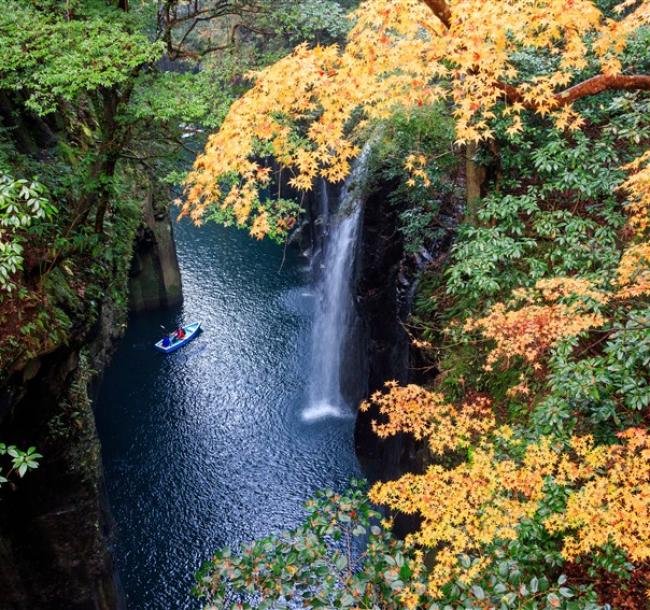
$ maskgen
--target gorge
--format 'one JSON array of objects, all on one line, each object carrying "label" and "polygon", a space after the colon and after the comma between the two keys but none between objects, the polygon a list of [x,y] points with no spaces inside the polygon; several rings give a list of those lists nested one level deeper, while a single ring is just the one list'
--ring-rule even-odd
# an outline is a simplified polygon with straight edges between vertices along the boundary
[{"label": "gorge", "polygon": [[[498,608],[502,610],[647,610],[650,579],[650,0],[159,0],[5,0],[0,26],[0,610],[331,610],[415,610]],[[152,348],[162,332],[195,320],[204,330],[172,355]]]},{"label": "gorge", "polygon": [[[297,524],[302,518],[304,501],[317,490],[326,487],[342,489],[351,477],[362,475],[355,456],[353,439],[356,405],[349,396],[360,397],[365,391],[365,355],[357,299],[355,254],[361,251],[366,163],[362,158],[347,185],[322,213],[329,220],[322,252],[312,266],[293,249],[251,240],[243,232],[211,225],[197,229],[185,220],[174,227],[184,294],[183,305],[131,317],[126,335],[104,375],[96,409],[108,494],[115,520],[114,550],[129,609],[196,608],[189,593],[195,572],[216,548],[240,543]],[[162,323],[170,328],[190,319],[201,319],[204,330],[199,339],[179,353],[166,359],[150,349]],[[341,368],[346,367],[347,392],[341,390]]]}]

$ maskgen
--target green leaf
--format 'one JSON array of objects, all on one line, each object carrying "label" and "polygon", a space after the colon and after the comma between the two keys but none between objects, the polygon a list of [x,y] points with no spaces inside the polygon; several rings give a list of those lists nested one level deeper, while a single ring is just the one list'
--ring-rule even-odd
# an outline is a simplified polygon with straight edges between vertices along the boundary
[{"label": "green leaf", "polygon": [[475,585],[471,587],[472,594],[479,600],[484,600],[485,598],[485,593],[482,587],[478,585]]},{"label": "green leaf", "polygon": [[349,607],[353,606],[356,602],[355,598],[350,594],[348,593],[344,593],[341,597],[341,603],[343,607]]}]

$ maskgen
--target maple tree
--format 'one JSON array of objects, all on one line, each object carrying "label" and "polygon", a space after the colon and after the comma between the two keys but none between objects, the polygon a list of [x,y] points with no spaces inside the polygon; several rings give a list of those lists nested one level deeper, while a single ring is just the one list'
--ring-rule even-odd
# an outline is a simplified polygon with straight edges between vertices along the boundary
[{"label": "maple tree", "polygon": [[479,329],[484,336],[495,341],[496,346],[487,357],[486,370],[490,370],[497,360],[502,359],[508,362],[513,356],[518,356],[533,364],[562,338],[576,336],[589,329],[602,326],[606,320],[603,316],[590,310],[595,305],[606,303],[607,299],[604,293],[595,290],[588,281],[572,278],[553,278],[538,281],[533,289],[518,289],[513,292],[514,303],[525,303],[512,310],[502,303],[498,303],[492,307],[488,315],[477,320],[468,319],[465,324],[465,331]]},{"label": "maple tree", "polygon": [[[254,87],[233,105],[220,131],[212,136],[188,179],[188,197],[182,212],[199,221],[211,205],[231,210],[240,226],[256,215],[268,213],[273,202],[260,202],[259,192],[271,179],[258,157],[271,154],[294,175],[290,183],[298,189],[309,189],[318,175],[336,183],[349,173],[351,159],[356,155],[366,121],[387,118],[396,108],[428,105],[439,99],[450,100],[456,123],[457,142],[481,141],[494,136],[490,121],[499,114],[510,117],[510,135],[522,130],[521,114],[527,110],[552,118],[558,128],[578,129],[585,121],[573,107],[574,101],[611,89],[650,89],[650,75],[624,73],[620,57],[630,35],[650,19],[650,3],[627,1],[617,6],[618,19],[608,17],[589,0],[484,3],[467,1],[368,0],[353,14],[354,24],[344,48],[300,45],[292,54],[253,76]],[[517,53],[526,48],[549,55],[549,69],[529,75],[517,65]],[[598,70],[598,74],[575,84],[575,73],[588,67]],[[356,130],[348,130],[351,121],[357,121]]]},{"label": "maple tree", "polygon": [[[626,444],[610,446],[595,445],[591,437],[572,437],[566,449],[546,437],[530,444],[515,436],[510,427],[503,426],[483,438],[475,447],[467,461],[452,468],[432,464],[423,475],[408,474],[395,481],[377,484],[370,492],[371,500],[408,514],[417,513],[424,519],[419,529],[406,539],[411,542],[436,549],[436,557],[429,579],[429,594],[435,598],[442,594],[442,587],[455,577],[469,584],[494,561],[492,555],[483,551],[497,541],[516,540],[522,521],[533,518],[542,507],[545,497],[557,486],[566,490],[568,497],[565,509],[543,518],[542,522],[549,532],[571,532],[563,539],[562,554],[568,560],[613,543],[625,550],[632,561],[646,561],[650,555],[650,441],[647,430],[629,429],[619,435]],[[482,558],[469,569],[458,560],[460,554],[479,553]],[[447,428],[455,438],[454,423]]]},{"label": "maple tree", "polygon": [[[565,562],[580,562],[625,578],[631,564],[646,569],[650,551],[650,455],[647,429],[648,307],[650,288],[650,161],[646,131],[628,141],[604,127],[587,98],[609,92],[650,91],[650,77],[625,58],[628,45],[650,21],[650,2],[628,0],[607,11],[592,1],[368,0],[358,8],[345,48],[299,46],[294,53],[253,76],[253,88],[232,107],[220,131],[212,136],[187,181],[188,197],[182,212],[198,222],[216,208],[261,238],[271,228],[290,228],[292,211],[275,209],[273,200],[259,197],[274,178],[261,159],[274,156],[298,190],[308,190],[318,177],[335,183],[346,177],[359,147],[377,122],[387,122],[397,112],[421,111],[442,104],[453,117],[457,144],[497,139],[503,156],[520,175],[500,185],[478,206],[478,226],[463,226],[439,291],[455,301],[443,327],[415,344],[438,355],[431,367],[441,371],[435,390],[390,382],[361,407],[380,416],[372,428],[383,439],[405,432],[426,443],[429,468],[373,487],[369,499],[397,511],[420,516],[421,524],[407,542],[429,553],[426,588],[419,579],[404,582],[399,599],[407,609],[468,599],[480,607],[521,602],[521,607],[540,607],[537,574],[555,570]],[[426,158],[416,147],[402,159],[406,183],[415,189],[431,187]],[[503,561],[512,561],[529,579],[513,593],[498,579]],[[575,594],[562,586],[560,596],[548,592],[544,603],[556,608]],[[590,157],[599,157],[593,172],[576,175]],[[606,97],[604,124],[615,114],[616,104]],[[626,99],[644,115],[643,96]]]},{"label": "maple tree", "polygon": [[435,454],[442,454],[448,450],[453,450],[463,443],[468,445],[478,437],[494,428],[495,423],[488,399],[478,397],[470,404],[464,404],[459,408],[447,403],[443,395],[439,393],[433,393],[415,385],[400,387],[395,381],[386,382],[387,393],[375,392],[369,400],[361,405],[361,411],[368,411],[372,406],[377,407],[379,414],[388,421],[379,424],[373,420],[373,429],[380,437],[385,438],[401,432],[411,433],[417,440],[427,439],[431,451]]}]

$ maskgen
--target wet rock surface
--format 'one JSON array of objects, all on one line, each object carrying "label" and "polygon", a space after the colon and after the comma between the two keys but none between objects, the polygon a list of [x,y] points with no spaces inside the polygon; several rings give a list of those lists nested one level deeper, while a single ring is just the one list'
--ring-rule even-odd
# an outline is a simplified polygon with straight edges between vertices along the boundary
[{"label": "wet rock surface", "polygon": [[88,388],[109,356],[121,326],[121,314],[109,303],[105,303],[100,316],[89,335],[40,358],[15,374],[4,395],[1,425],[3,437],[21,446],[35,445],[44,456],[40,467],[18,482],[13,489],[4,488],[0,508],[0,609],[5,610],[112,610],[124,608],[109,549],[111,518],[107,508],[99,446]]}]

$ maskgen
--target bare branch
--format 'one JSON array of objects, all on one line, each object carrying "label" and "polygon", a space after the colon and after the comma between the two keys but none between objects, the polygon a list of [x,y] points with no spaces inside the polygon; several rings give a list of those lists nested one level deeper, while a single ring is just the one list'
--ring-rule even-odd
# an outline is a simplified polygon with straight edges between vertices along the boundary
[{"label": "bare branch", "polygon": [[431,10],[445,26],[448,30],[451,26],[451,11],[446,1],[444,0],[422,0]]},{"label": "bare branch", "polygon": [[[555,95],[556,107],[566,106],[582,98],[594,95],[609,90],[650,90],[650,75],[609,75],[601,74],[588,79],[569,88]],[[525,100],[523,95],[516,86],[498,82],[494,85],[504,93],[507,100],[512,103],[520,103],[527,108],[533,110],[537,109],[534,103]]]},{"label": "bare branch", "polygon": [[607,90],[650,90],[650,75],[618,75],[612,76],[603,74],[588,79],[560,93],[556,97],[559,105],[567,105],[581,98],[597,94]]}]

